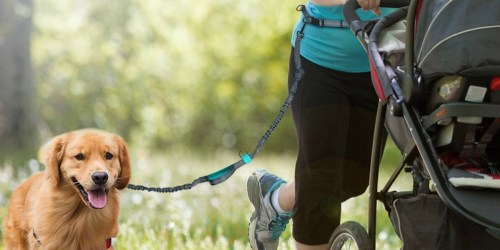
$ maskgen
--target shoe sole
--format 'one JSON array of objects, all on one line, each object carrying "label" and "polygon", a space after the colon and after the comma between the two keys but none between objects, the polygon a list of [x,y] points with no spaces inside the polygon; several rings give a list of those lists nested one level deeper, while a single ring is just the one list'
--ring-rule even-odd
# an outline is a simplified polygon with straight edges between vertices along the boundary
[{"label": "shoe sole", "polygon": [[250,235],[251,231],[255,234],[255,230],[257,223],[257,219],[260,215],[261,200],[260,196],[261,192],[258,178],[256,175],[252,174],[249,178],[247,182],[247,192],[249,200],[251,201],[255,209],[255,210],[252,214],[249,225],[248,234],[249,242],[252,249],[259,250],[265,250],[263,249],[259,249],[256,240],[256,235]]}]

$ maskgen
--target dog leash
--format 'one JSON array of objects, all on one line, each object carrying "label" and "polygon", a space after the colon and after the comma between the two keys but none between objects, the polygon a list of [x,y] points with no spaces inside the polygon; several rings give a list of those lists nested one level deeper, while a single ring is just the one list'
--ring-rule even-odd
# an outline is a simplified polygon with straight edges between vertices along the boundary
[{"label": "dog leash", "polygon": [[128,184],[127,188],[133,190],[153,192],[164,193],[171,193],[183,190],[188,190],[201,183],[208,182],[212,185],[217,185],[225,181],[231,177],[237,169],[249,163],[254,159],[280,122],[285,114],[291,103],[298,88],[298,83],[302,78],[304,74],[304,71],[301,65],[300,56],[300,42],[303,36],[303,28],[297,32],[297,38],[295,42],[294,59],[296,66],[296,71],[294,76],[294,80],[288,95],[277,116],[271,125],[258,142],[253,152],[251,153],[240,154],[240,160],[224,168],[205,176],[200,177],[194,180],[193,182],[171,187],[148,187],[141,185]]},{"label": "dog leash", "polygon": [[295,43],[294,58],[296,66],[296,71],[294,76],[294,80],[288,95],[277,116],[271,125],[258,142],[253,152],[251,153],[240,154],[240,160],[224,168],[205,176],[200,177],[194,180],[193,182],[171,187],[148,187],[141,185],[128,184],[127,188],[133,190],[153,192],[164,193],[170,193],[184,190],[188,190],[201,183],[208,182],[212,185],[217,185],[225,181],[231,177],[237,169],[249,163],[254,159],[280,122],[285,114],[291,103],[298,88],[298,83],[302,78],[304,74],[304,71],[301,65],[300,58],[300,41],[303,36],[303,27],[297,34],[297,38]]},{"label": "dog leash", "polygon": [[231,177],[237,169],[251,162],[260,151],[262,147],[279,124],[293,100],[298,88],[298,83],[302,78],[304,74],[300,58],[300,43],[304,35],[304,29],[307,23],[320,27],[348,28],[349,27],[347,23],[342,21],[337,21],[318,19],[313,17],[308,14],[304,5],[300,5],[295,9],[303,13],[303,24],[300,30],[297,31],[294,47],[294,60],[296,67],[296,69],[293,82],[289,91],[289,93],[276,118],[258,142],[253,152],[251,153],[240,154],[240,160],[224,168],[205,176],[200,177],[194,180],[193,182],[171,187],[148,187],[141,185],[128,184],[127,188],[133,190],[153,192],[164,193],[171,193],[183,190],[188,190],[201,183],[208,182],[213,186],[222,183]]}]

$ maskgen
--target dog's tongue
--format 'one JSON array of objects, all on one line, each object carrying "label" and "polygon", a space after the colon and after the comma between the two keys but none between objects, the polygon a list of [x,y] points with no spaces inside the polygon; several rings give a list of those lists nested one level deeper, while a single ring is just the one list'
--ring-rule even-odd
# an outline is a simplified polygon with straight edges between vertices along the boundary
[{"label": "dog's tongue", "polygon": [[90,191],[89,190],[88,195],[89,201],[93,207],[99,209],[104,207],[107,203],[107,195],[103,189],[98,189]]}]

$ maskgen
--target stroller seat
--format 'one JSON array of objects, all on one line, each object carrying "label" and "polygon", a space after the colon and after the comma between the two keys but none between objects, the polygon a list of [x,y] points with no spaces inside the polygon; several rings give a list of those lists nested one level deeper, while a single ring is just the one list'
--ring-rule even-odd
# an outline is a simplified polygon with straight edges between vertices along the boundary
[{"label": "stroller seat", "polygon": [[430,89],[429,100],[422,109],[424,114],[429,114],[423,117],[424,125],[435,140],[436,149],[439,154],[443,168],[447,170],[447,176],[454,187],[465,188],[489,188],[500,189],[500,160],[497,156],[500,152],[500,139],[497,134],[500,130],[500,107],[498,98],[500,81],[500,77],[485,77],[475,78],[452,75],[437,79]]}]

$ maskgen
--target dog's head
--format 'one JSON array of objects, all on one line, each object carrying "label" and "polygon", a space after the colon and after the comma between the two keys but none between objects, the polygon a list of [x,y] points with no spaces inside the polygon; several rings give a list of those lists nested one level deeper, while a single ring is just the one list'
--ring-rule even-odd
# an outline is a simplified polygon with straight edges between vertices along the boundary
[{"label": "dog's head", "polygon": [[85,204],[92,208],[99,209],[105,207],[107,203],[108,192],[113,188],[120,189],[124,189],[128,184],[131,172],[127,146],[123,139],[116,135],[108,132],[92,129],[84,129],[70,132],[57,136],[43,146],[40,152],[40,161],[46,165],[46,166],[51,183],[56,186],[61,185],[71,185],[81,198]]}]

